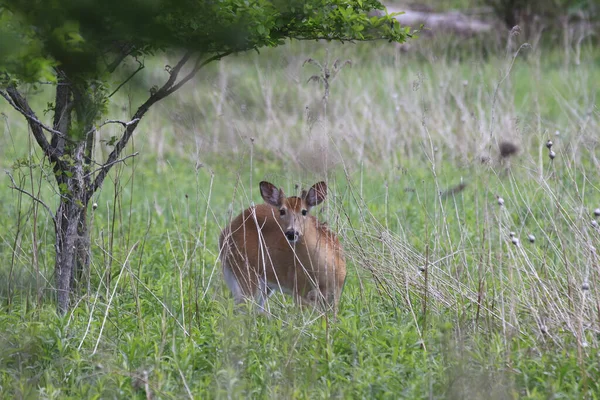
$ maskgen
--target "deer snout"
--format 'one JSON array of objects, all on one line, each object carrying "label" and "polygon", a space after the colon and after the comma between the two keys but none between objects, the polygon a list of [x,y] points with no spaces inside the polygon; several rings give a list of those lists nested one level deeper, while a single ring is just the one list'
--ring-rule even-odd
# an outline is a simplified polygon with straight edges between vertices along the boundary
[{"label": "deer snout", "polygon": [[288,241],[292,243],[294,243],[298,240],[300,235],[298,234],[300,233],[295,230],[287,230],[285,233],[285,235]]}]

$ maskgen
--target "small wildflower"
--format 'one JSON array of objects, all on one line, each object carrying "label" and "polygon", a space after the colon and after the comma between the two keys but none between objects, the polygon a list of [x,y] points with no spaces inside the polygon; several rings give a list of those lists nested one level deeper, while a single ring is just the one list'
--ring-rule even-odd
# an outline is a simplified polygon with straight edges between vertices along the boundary
[{"label": "small wildflower", "polygon": [[504,200],[503,198],[498,196],[497,199],[498,204],[499,206],[503,206],[504,204]]},{"label": "small wildflower", "polygon": [[535,236],[533,234],[529,234],[528,237],[528,239],[530,243],[534,243],[535,241]]},{"label": "small wildflower", "polygon": [[92,206],[92,209],[95,210],[98,208],[98,204],[94,202]]},{"label": "small wildflower", "polygon": [[421,265],[418,267],[420,272],[425,272],[426,269],[425,266]]},{"label": "small wildflower", "polygon": [[560,131],[558,130],[555,131],[555,136],[559,136],[560,135]]},{"label": "small wildflower", "polygon": [[596,208],[594,211],[594,215],[597,217],[599,217],[600,215],[600,208]]},{"label": "small wildflower", "polygon": [[556,153],[554,151],[550,150],[549,154],[549,158],[552,160],[556,157]]},{"label": "small wildflower", "polygon": [[585,280],[582,284],[581,289],[584,291],[586,291],[590,289],[590,286],[588,282],[586,281]]},{"label": "small wildflower", "polygon": [[509,235],[510,235],[511,238],[514,238],[516,235],[517,234],[513,231],[511,231]]},{"label": "small wildflower", "polygon": [[591,223],[594,228],[598,228],[598,226],[599,226],[597,221],[596,220],[592,220]]},{"label": "small wildflower", "polygon": [[549,139],[546,143],[546,147],[549,149],[551,149],[553,145],[553,142],[550,140]]},{"label": "small wildflower", "polygon": [[514,236],[511,240],[512,243],[516,246],[520,245],[519,244],[519,239],[515,237]]},{"label": "small wildflower", "polygon": [[548,334],[548,329],[546,325],[540,325],[540,330],[542,334]]}]

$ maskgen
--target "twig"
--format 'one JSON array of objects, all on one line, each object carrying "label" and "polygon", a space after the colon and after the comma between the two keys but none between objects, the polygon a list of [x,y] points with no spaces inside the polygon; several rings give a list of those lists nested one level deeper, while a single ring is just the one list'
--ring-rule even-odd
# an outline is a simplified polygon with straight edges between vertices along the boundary
[{"label": "twig", "polygon": [[119,124],[126,128],[133,124],[140,122],[140,118],[135,118],[128,122],[127,122],[119,120],[107,120],[98,126],[97,127],[95,126],[86,133],[86,136],[98,130],[104,126],[110,124]]},{"label": "twig", "polygon": [[130,44],[131,45],[123,45],[121,50],[121,54],[110,64],[107,67],[107,71],[110,73],[114,72],[121,63],[135,48],[135,46]]},{"label": "twig", "polygon": [[[149,375],[147,370],[144,370],[143,372],[144,386],[145,391],[147,400],[151,400],[152,398],[152,392],[150,388],[149,381]],[[185,385],[185,380],[184,383]]]},{"label": "twig", "polygon": [[53,222],[56,228],[57,224],[55,219],[54,214],[48,205],[40,199],[25,190],[18,187],[11,173],[7,170],[5,170],[5,172],[9,177],[13,186],[9,186],[10,189],[16,190],[28,196],[33,200],[39,203],[48,211],[49,215]]},{"label": "twig", "polygon": [[123,162],[128,159],[137,156],[140,152],[136,152],[134,153],[122,158],[100,166],[100,167],[93,171],[83,176],[86,178],[96,173],[117,163],[122,162]]},{"label": "twig", "polygon": [[181,369],[177,364],[177,368],[182,380],[182,382],[190,399],[194,399],[194,397],[188,385],[184,375]]},{"label": "twig", "polygon": [[115,284],[112,291],[108,297],[108,301],[106,307],[103,319],[100,327],[100,331],[98,335],[96,343],[92,352],[92,355],[96,354],[97,350],[103,334],[103,332],[108,315],[109,311],[117,290],[119,283],[124,271],[128,266],[130,257],[133,252],[137,247],[138,242],[136,242],[129,250],[125,260],[120,270]]},{"label": "twig", "polygon": [[12,99],[13,94],[9,91],[8,93],[0,90],[0,95],[5,98],[10,105],[28,119],[38,125],[43,129],[51,133],[59,136],[66,139],[66,137],[63,133],[59,131],[49,127],[36,118],[33,112],[29,113],[29,110],[25,110],[17,105]]},{"label": "twig", "polygon": [[192,56],[192,52],[187,51],[184,55],[175,66],[169,72],[170,76],[166,83],[153,95],[147,100],[145,104],[151,102],[153,105],[155,102],[160,100],[168,95],[168,90],[173,87],[179,74],[181,70],[189,60]]},{"label": "twig", "polygon": [[183,78],[178,83],[174,85],[169,89],[167,91],[167,95],[171,94],[177,90],[192,78],[193,78],[198,71],[205,66],[211,62],[219,60],[224,57],[228,55],[233,53],[233,51],[228,51],[221,53],[207,59],[200,63],[200,56],[197,60],[195,65],[190,73]]},{"label": "twig", "polygon": [[143,63],[141,61],[137,60],[137,56],[136,58],[136,62],[137,61],[139,65],[137,69],[116,88],[113,92],[109,94],[108,98],[112,97],[117,91],[118,91],[128,82],[140,71],[145,67]]},{"label": "twig", "polygon": [[168,96],[178,89],[195,76],[199,69],[211,62],[218,60],[235,51],[231,50],[210,57],[201,62],[199,57],[191,72],[189,73],[177,83],[175,83],[181,70],[192,56],[192,52],[187,52],[171,70],[169,79],[161,88],[151,94],[149,98],[137,109],[130,124],[126,126],[125,131],[122,137],[116,144],[113,150],[109,155],[103,168],[101,168],[92,185],[88,190],[88,195],[91,196],[102,184],[114,162],[127,144],[141,119],[152,105]]},{"label": "twig", "polygon": [[500,80],[497,84],[493,93],[492,100],[491,110],[490,129],[490,138],[492,137],[493,133],[495,113],[495,106],[497,101],[499,90],[505,80],[509,77],[515,62],[521,50],[532,47],[529,43],[523,43],[517,50],[512,57],[511,62],[505,74]]},{"label": "twig", "polygon": [[128,122],[126,122],[118,120],[107,120],[98,127],[99,128],[100,128],[105,125],[113,123],[116,123],[121,125],[126,128],[127,127],[137,122],[139,122],[140,118],[134,118],[134,119]]}]

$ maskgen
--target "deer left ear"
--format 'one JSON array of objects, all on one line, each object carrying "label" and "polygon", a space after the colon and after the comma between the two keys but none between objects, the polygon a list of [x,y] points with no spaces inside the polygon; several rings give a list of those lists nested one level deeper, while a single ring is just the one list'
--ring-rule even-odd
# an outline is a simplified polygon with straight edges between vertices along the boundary
[{"label": "deer left ear", "polygon": [[309,207],[313,207],[321,203],[325,198],[327,194],[327,186],[325,182],[322,181],[315,184],[306,192],[305,199],[306,202]]},{"label": "deer left ear", "polygon": [[280,207],[283,203],[285,196],[282,189],[278,189],[277,187],[270,183],[265,181],[261,181],[259,185],[260,187],[261,195],[265,202],[275,207]]}]

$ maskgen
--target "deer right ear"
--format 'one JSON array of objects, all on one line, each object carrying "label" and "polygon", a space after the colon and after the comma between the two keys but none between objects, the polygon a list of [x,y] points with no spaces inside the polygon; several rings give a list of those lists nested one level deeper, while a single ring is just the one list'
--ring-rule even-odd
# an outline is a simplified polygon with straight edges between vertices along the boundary
[{"label": "deer right ear", "polygon": [[305,197],[306,202],[309,207],[313,207],[321,203],[325,198],[327,194],[327,186],[325,182],[321,181],[313,185],[308,191]]},{"label": "deer right ear", "polygon": [[272,184],[263,180],[260,184],[260,189],[261,195],[264,201],[272,206],[279,207],[283,204],[283,200],[285,196],[283,191]]}]

